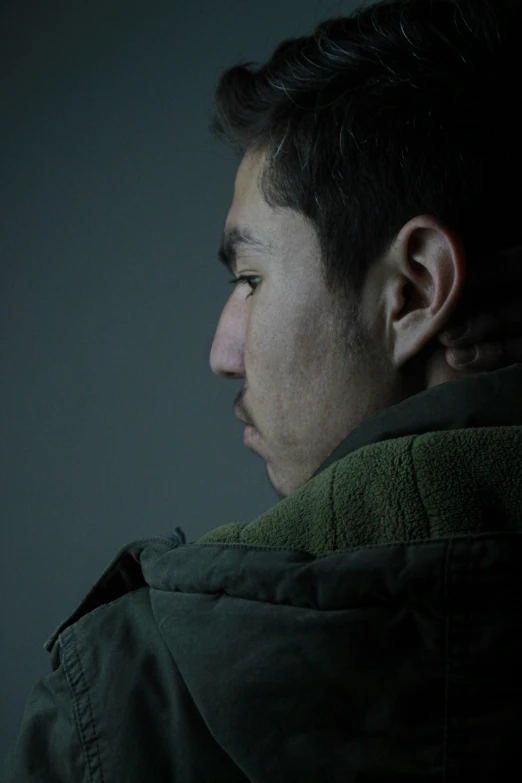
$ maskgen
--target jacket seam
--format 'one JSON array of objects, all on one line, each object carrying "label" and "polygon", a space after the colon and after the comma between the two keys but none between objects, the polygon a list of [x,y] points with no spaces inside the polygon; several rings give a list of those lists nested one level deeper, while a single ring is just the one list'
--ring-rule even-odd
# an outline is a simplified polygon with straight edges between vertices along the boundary
[{"label": "jacket seam", "polygon": [[75,638],[75,630],[73,626],[64,631],[59,638],[60,647],[63,653],[63,665],[67,681],[72,694],[77,728],[79,734],[85,757],[87,769],[91,783],[104,783],[104,778],[101,763],[98,740],[88,688]]},{"label": "jacket seam", "polygon": [[[367,544],[345,547],[320,555],[316,555],[304,549],[285,545],[273,545],[249,544],[242,542],[226,542],[221,541],[209,542],[194,542],[198,546],[212,548],[248,549],[252,551],[271,552],[275,550],[303,554],[314,560],[318,560],[344,553],[351,553],[363,550],[367,551],[377,549],[389,549],[400,545],[407,549],[421,544],[428,547],[437,547],[445,543],[450,534],[439,534],[434,537],[420,537],[407,541],[396,540],[390,542],[375,544]],[[489,538],[498,538],[508,536],[522,537],[522,529],[511,530],[476,532],[464,532],[450,535],[452,539]]]}]

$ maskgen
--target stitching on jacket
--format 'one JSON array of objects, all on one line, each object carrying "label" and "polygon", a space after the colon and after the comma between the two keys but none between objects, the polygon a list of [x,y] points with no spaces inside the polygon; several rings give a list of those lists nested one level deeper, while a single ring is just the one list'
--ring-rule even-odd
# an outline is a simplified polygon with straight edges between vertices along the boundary
[{"label": "stitching on jacket", "polygon": [[[276,550],[303,554],[314,560],[322,559],[343,553],[350,553],[363,550],[388,549],[399,546],[406,548],[411,548],[421,544],[427,547],[439,547],[447,541],[448,536],[439,536],[435,538],[420,538],[405,542],[399,540],[381,544],[371,544],[346,547],[320,555],[315,555],[305,550],[290,546],[264,545],[247,544],[239,542],[193,542],[198,546],[207,547],[248,549],[252,551],[259,551],[272,552]],[[522,529],[479,533],[466,533],[451,535],[452,540],[489,538],[493,540],[507,536],[514,537],[522,537]]]},{"label": "stitching on jacket", "polygon": [[[98,740],[86,680],[82,668],[80,656],[76,645],[74,625],[62,633],[59,638],[60,646],[63,652],[63,663],[66,676],[72,694],[77,726],[86,759],[89,776],[91,783],[104,783]],[[83,720],[83,714],[88,710],[89,722]]]},{"label": "stitching on jacket", "polygon": [[442,783],[447,782],[447,759],[448,743],[449,721],[449,687],[450,677],[449,673],[450,665],[450,618],[449,595],[449,582],[450,558],[453,541],[450,537],[447,544],[446,554],[444,566],[444,598],[446,611],[445,634],[445,663],[444,714],[443,737],[442,779]]}]

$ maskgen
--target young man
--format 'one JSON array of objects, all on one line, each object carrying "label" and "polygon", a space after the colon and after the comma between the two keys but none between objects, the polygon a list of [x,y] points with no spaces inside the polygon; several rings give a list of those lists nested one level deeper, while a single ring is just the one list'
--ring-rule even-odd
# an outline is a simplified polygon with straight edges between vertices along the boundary
[{"label": "young man", "polygon": [[[214,129],[231,139],[241,156],[220,257],[235,275],[236,286],[221,315],[209,361],[215,374],[246,381],[234,405],[237,417],[249,425],[244,441],[263,461],[281,501],[255,521],[224,525],[187,545],[181,528],[175,542],[161,537],[131,543],[118,554],[80,606],[47,641],[53,671],[35,686],[1,781],[205,782],[502,780],[518,761],[518,728],[522,707],[522,354],[520,292],[522,260],[516,206],[501,185],[508,172],[516,178],[522,168],[513,82],[519,79],[516,6],[475,2],[381,2],[320,26],[312,36],[282,43],[268,64],[255,73],[241,65],[224,74],[218,88]],[[450,346],[472,349],[472,362],[460,366]],[[449,328],[468,325],[467,333],[453,344],[444,333]]]}]

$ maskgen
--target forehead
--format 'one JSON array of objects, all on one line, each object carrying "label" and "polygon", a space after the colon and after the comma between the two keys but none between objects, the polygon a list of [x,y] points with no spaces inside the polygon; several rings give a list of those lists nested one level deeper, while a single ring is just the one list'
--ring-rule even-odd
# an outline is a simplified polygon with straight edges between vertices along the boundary
[{"label": "forehead", "polygon": [[[247,153],[241,161],[236,175],[233,200],[226,219],[224,234],[225,245],[230,234],[233,238],[238,229],[240,235],[243,229],[259,241],[259,249],[272,254],[277,253],[278,257],[297,254],[304,265],[306,255],[318,255],[318,246],[316,233],[303,216],[288,208],[272,208],[265,201],[260,190],[260,180],[265,160],[264,153],[253,154]],[[245,247],[255,248],[255,242],[236,242],[236,248]]]},{"label": "forehead", "polygon": [[242,222],[243,215],[237,214],[241,211],[250,210],[254,209],[258,212],[263,209],[268,213],[270,210],[263,198],[259,186],[259,181],[262,171],[262,161],[260,157],[247,153],[243,158],[240,164],[236,175],[234,187],[234,195],[231,210],[234,214],[235,218],[235,222]]},{"label": "forehead", "polygon": [[255,247],[255,241],[249,241],[259,239],[259,244],[266,243],[276,235],[278,220],[274,212],[266,203],[261,194],[258,182],[261,170],[261,162],[258,156],[248,154],[242,159],[236,175],[233,199],[226,220],[224,234],[224,240],[225,244],[232,242],[237,247],[241,245]]}]

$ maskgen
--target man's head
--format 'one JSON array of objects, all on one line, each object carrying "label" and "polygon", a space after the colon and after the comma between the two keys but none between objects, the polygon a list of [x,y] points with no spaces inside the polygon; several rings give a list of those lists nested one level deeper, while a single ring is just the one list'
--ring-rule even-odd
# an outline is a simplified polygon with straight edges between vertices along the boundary
[{"label": "man's head", "polygon": [[237,275],[253,275],[254,294],[248,284],[238,284],[221,314],[210,358],[212,370],[223,377],[244,378],[244,386],[236,401],[236,413],[259,429],[252,446],[266,461],[269,478],[281,498],[305,483],[331,452],[365,417],[454,376],[436,339],[461,303],[472,259],[518,240],[517,206],[498,189],[512,170],[522,172],[516,115],[512,110],[512,63],[506,64],[510,26],[494,15],[487,0],[468,2],[400,0],[383,2],[350,16],[325,22],[310,37],[282,43],[267,65],[256,73],[241,65],[231,69],[220,78],[212,130],[232,143],[241,155],[234,196],[225,224],[225,247],[246,230],[261,242],[236,244]]},{"label": "man's head", "polygon": [[244,378],[245,384],[236,405],[236,415],[257,427],[253,448],[266,460],[269,478],[281,498],[304,484],[331,452],[361,420],[420,391],[457,376],[446,364],[442,345],[433,349],[434,339],[445,326],[458,301],[465,279],[464,253],[459,242],[432,218],[424,215],[409,222],[386,255],[372,267],[358,300],[349,309],[344,297],[335,297],[326,287],[316,233],[303,217],[288,209],[273,210],[264,201],[257,185],[262,160],[246,155],[238,171],[233,202],[226,221],[225,238],[234,231],[246,231],[266,246],[237,245],[233,274],[253,276],[254,293],[248,284],[238,284],[225,306],[216,331],[210,358],[212,371],[225,378]]}]

